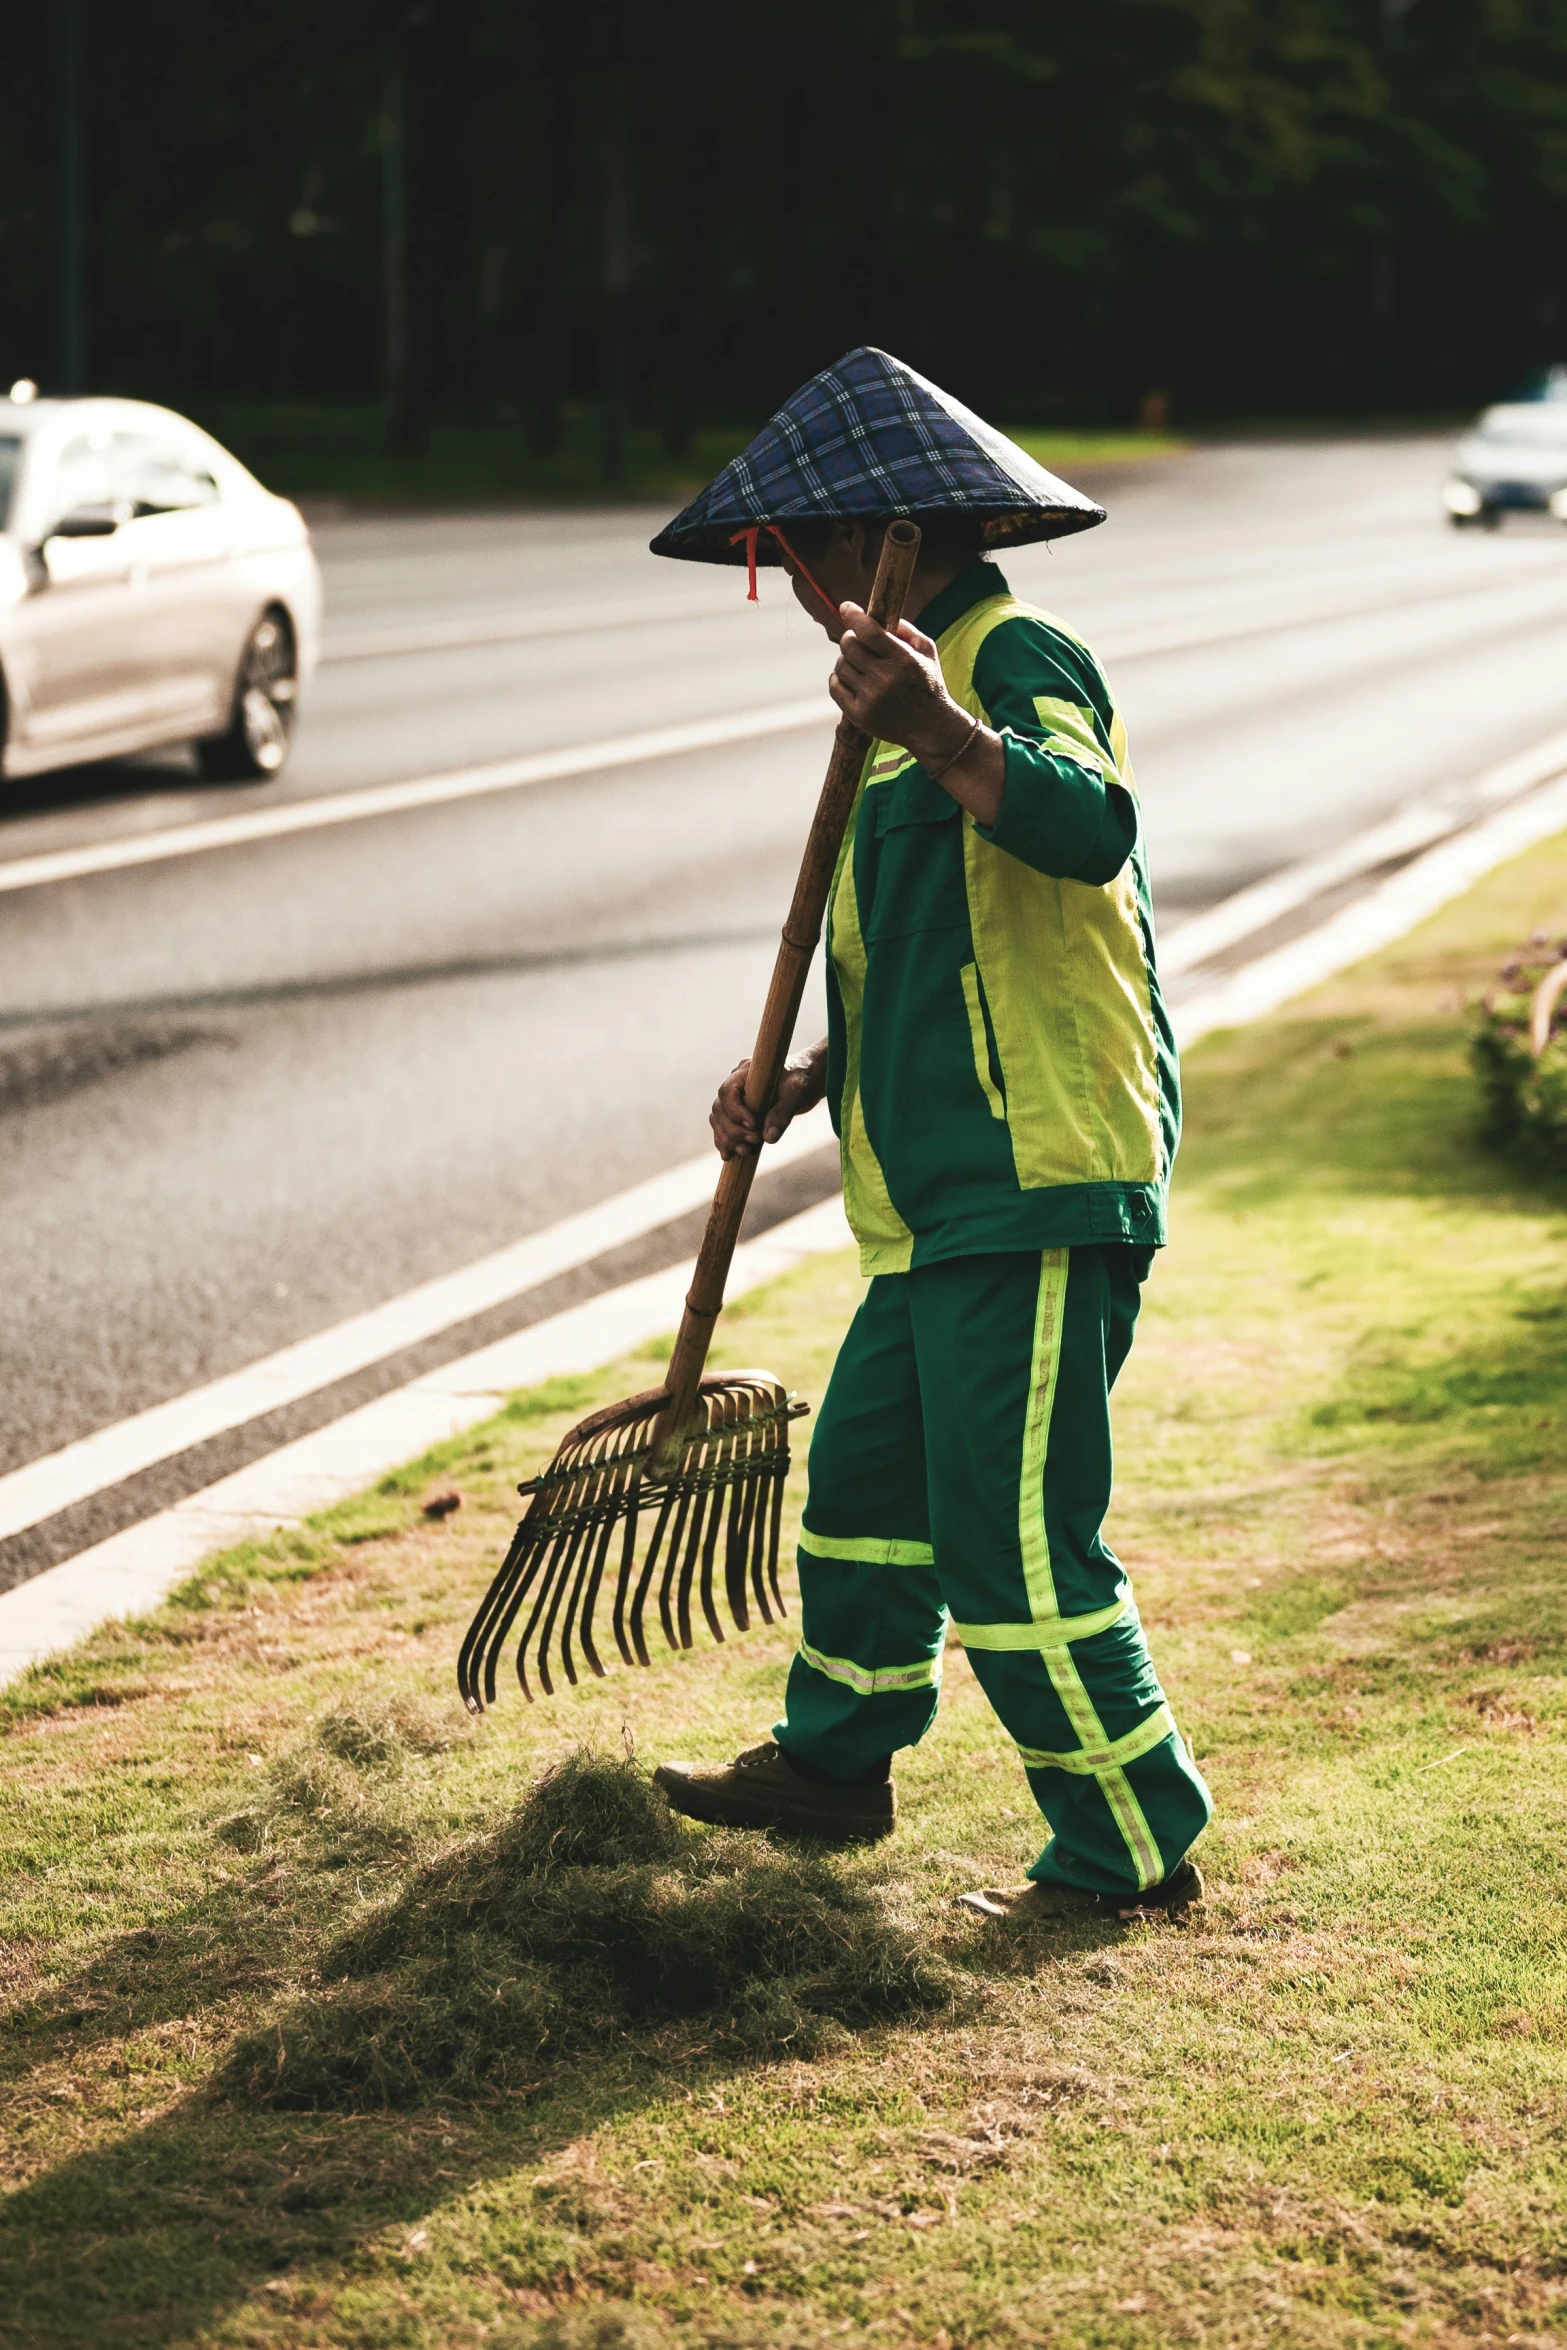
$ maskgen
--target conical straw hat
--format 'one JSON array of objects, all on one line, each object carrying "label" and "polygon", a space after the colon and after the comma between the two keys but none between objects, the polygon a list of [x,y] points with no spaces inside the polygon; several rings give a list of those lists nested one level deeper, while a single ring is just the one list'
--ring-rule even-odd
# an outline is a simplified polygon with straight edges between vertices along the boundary
[{"label": "conical straw hat", "polygon": [[1049,472],[958,401],[892,356],[872,347],[859,347],[804,384],[739,455],[650,544],[655,554],[710,563],[778,562],[764,526],[808,519],[848,520],[964,513],[983,522],[985,544],[999,546],[1054,538],[1089,528],[1105,519],[1105,509]]}]

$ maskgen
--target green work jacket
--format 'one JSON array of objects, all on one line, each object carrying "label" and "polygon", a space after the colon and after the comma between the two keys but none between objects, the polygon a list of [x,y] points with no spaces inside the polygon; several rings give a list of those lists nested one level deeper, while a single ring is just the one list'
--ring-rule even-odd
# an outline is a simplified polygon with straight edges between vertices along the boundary
[{"label": "green work jacket", "polygon": [[900,746],[871,745],[827,916],[828,1098],[841,1146],[846,1207],[866,1274],[897,1272],[955,1256],[1123,1241],[1147,1249],[1164,1243],[1168,1180],[1180,1126],[1175,1045],[1158,983],[1143,837],[1124,730],[1094,656],[1054,618],[1015,599],[994,564],[976,561],[920,614],[954,699],[1003,735],[1005,791],[995,825],[983,828]]}]

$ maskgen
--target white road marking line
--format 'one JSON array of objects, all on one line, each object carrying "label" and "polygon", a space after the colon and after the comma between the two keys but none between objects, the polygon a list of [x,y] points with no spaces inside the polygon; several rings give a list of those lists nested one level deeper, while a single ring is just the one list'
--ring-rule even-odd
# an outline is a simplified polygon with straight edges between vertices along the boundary
[{"label": "white road marking line", "polygon": [[[712,1198],[719,1163],[712,1150],[448,1275],[438,1278],[237,1371],[91,1434],[0,1477],[0,1539],[14,1534],[179,1452],[311,1394],[655,1229]],[[833,1139],[824,1106],[796,1121],[764,1161],[769,1172],[824,1148]]]},{"label": "white road marking line", "polygon": [[1474,827],[1443,841],[1315,929],[1243,967],[1219,985],[1177,1007],[1172,1016],[1177,1042],[1182,1050],[1215,1030],[1251,1022],[1402,936],[1500,864],[1567,826],[1567,773]]},{"label": "white road marking line", "polygon": [[[507,1394],[554,1377],[594,1369],[675,1326],[694,1267],[690,1262],[630,1283],[481,1350],[377,1400],[0,1596],[0,1680],[9,1678],[105,1621],[151,1609],[208,1554],[319,1511],[499,1410]],[[834,1197],[737,1248],[728,1288],[731,1299],[778,1277],[813,1256],[852,1245],[840,1200]]]},{"label": "white road marking line", "polygon": [[[1091,632],[1093,647],[1104,659],[1122,663],[1197,650],[1267,634],[1396,613],[1408,606],[1536,589],[1539,583],[1526,572],[1490,579],[1454,579],[1432,586],[1428,566],[1395,572],[1372,599],[1320,601],[1323,586],[1364,586],[1364,574],[1336,570],[1298,583],[1316,591],[1317,601],[1237,606],[1231,601],[1205,617],[1117,632],[1114,620]],[[728,617],[745,609],[732,594],[723,600],[624,599],[595,605],[542,608],[346,632],[323,640],[322,665],[412,656],[671,622]],[[1551,609],[1564,593],[1554,579],[1545,582]]]},{"label": "white road marking line", "polygon": [[1265,603],[1246,621],[1225,615],[1117,638],[1111,630],[1093,638],[1092,649],[1107,662],[1122,663],[1169,656],[1267,636],[1375,618],[1397,619],[1408,608],[1515,592],[1526,596],[1540,618],[1558,611],[1567,600],[1567,587],[1554,578],[1542,583],[1527,577],[1510,577],[1502,581],[1446,583],[1435,587],[1411,585],[1369,601],[1284,606],[1270,611]]},{"label": "white road marking line", "polygon": [[319,657],[323,665],[545,639],[604,630],[724,616],[736,608],[734,594],[723,599],[683,600],[673,597],[607,599],[594,605],[543,607],[355,631],[325,637]]},{"label": "white road marking line", "polygon": [[15,891],[236,845],[482,796],[826,724],[834,712],[824,694],[721,718],[684,723],[484,765],[168,827],[145,834],[88,844],[0,864],[0,892]]},{"label": "white road marking line", "polygon": [[1161,976],[1174,976],[1215,955],[1340,883],[1453,833],[1466,816],[1518,797],[1567,769],[1567,731],[1563,731],[1496,765],[1466,785],[1424,796],[1324,855],[1292,865],[1180,924],[1159,940],[1158,957]]}]

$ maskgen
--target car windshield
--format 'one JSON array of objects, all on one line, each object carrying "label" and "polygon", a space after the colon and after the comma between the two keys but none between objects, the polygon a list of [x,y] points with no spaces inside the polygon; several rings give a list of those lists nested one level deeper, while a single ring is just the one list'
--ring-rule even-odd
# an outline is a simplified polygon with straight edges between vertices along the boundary
[{"label": "car windshield", "polygon": [[1513,409],[1491,412],[1481,419],[1477,436],[1483,443],[1518,447],[1531,446],[1553,449],[1567,447],[1567,402],[1553,402],[1528,409]]},{"label": "car windshield", "polygon": [[8,527],[11,502],[15,483],[20,467],[22,440],[15,436],[0,436],[0,531]]}]

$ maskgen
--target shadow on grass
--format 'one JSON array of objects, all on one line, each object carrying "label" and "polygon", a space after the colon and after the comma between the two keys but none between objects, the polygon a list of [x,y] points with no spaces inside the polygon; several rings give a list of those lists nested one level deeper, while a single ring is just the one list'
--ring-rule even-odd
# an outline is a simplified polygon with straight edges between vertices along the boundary
[{"label": "shadow on grass", "polygon": [[[22,2017],[18,2058],[34,2064],[81,2056],[84,2034],[114,2037],[289,1984],[265,2018],[236,2038],[204,2087],[143,2127],[60,2163],[9,2199],[0,2233],[0,2279],[11,2323],[29,2344],[180,2341],[263,2289],[309,2295],[308,2271],[340,2277],[454,2194],[542,2159],[610,2116],[770,2060],[824,2054],[881,2025],[963,2018],[974,2006],[978,1985],[904,1899],[886,1859],[695,1830],[675,1819],[633,1765],[578,1755],[547,1776],[500,1826],[405,1872],[397,1889],[323,1947],[309,1920],[279,1927],[251,1881],[162,1929],[125,1937],[83,1975]],[[568,2292],[583,2247],[558,2212],[520,2230],[518,2280],[544,2295]],[[1030,1952],[984,1945],[998,1972],[1032,1964]]]}]

